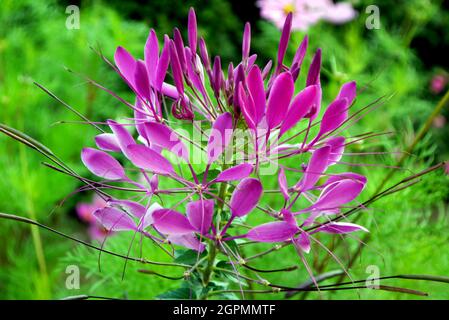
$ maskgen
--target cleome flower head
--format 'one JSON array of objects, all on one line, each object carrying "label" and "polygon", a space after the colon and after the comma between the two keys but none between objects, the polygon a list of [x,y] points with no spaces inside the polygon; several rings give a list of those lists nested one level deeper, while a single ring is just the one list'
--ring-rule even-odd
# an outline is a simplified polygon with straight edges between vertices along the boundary
[{"label": "cleome flower head", "polygon": [[[82,161],[91,173],[105,180],[91,185],[107,204],[96,210],[94,216],[105,229],[116,232],[123,231],[136,232],[160,244],[171,243],[202,252],[208,242],[226,253],[229,247],[226,243],[240,238],[253,241],[291,243],[304,252],[310,252],[310,240],[317,232],[335,234],[366,231],[364,227],[342,221],[341,209],[350,207],[367,183],[366,178],[356,173],[329,173],[330,168],[339,164],[347,144],[342,132],[349,118],[348,112],[356,97],[356,85],[354,81],[343,84],[338,94],[328,106],[323,107],[320,75],[322,52],[317,50],[308,69],[305,88],[296,91],[296,83],[304,68],[303,63],[308,47],[308,37],[304,38],[290,64],[284,61],[292,27],[293,14],[289,13],[285,19],[276,59],[263,66],[257,66],[257,55],[250,53],[251,27],[247,23],[244,29],[241,61],[223,66],[220,56],[212,58],[209,54],[204,39],[198,37],[195,12],[191,9],[189,13],[187,46],[178,29],[174,29],[172,38],[165,34],[161,49],[155,30],[151,30],[143,51],[143,60],[134,57],[122,47],[118,47],[114,57],[116,70],[136,96],[133,104],[120,99],[132,110],[132,116],[122,122],[107,120],[108,132],[103,131],[95,137],[96,148],[84,148],[81,155]],[[268,222],[253,226],[245,225],[247,215],[257,215]],[[264,206],[265,198],[274,197],[284,205],[273,209]],[[277,180],[278,189],[268,191],[264,185]],[[196,140],[195,132],[203,139]],[[120,191],[120,198],[112,194]],[[242,232],[242,223],[248,228]]]}]

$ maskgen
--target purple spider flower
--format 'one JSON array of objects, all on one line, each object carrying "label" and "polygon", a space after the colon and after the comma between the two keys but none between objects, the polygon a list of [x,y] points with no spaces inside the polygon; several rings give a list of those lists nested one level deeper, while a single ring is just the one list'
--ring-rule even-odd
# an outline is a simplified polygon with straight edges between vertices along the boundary
[{"label": "purple spider flower", "polygon": [[[308,46],[308,37],[304,38],[290,64],[284,62],[295,15],[289,13],[284,22],[276,60],[261,68],[257,64],[257,55],[251,53],[251,26],[245,24],[242,47],[242,62],[230,63],[225,74],[220,57],[210,57],[204,39],[198,37],[195,12],[191,9],[188,18],[188,46],[185,45],[179,30],[174,30],[173,39],[165,35],[161,51],[154,29],[150,31],[144,50],[144,60],[135,59],[122,47],[118,48],[114,57],[117,71],[135,94],[135,104],[126,103],[133,111],[134,117],[122,123],[107,120],[110,132],[102,132],[94,138],[97,148],[85,148],[82,152],[82,161],[92,173],[106,180],[99,183],[102,187],[121,188],[140,196],[140,201],[120,200],[103,193],[108,206],[96,211],[94,216],[107,230],[137,232],[161,243],[168,242],[202,252],[208,240],[221,249],[224,242],[242,238],[263,242],[292,242],[307,253],[310,243],[310,236],[318,232],[333,233],[346,233],[367,229],[347,222],[335,221],[329,223],[329,216],[336,216],[358,196],[365,187],[366,178],[356,173],[328,174],[329,168],[340,163],[346,144],[346,139],[341,133],[342,126],[349,120],[348,112],[356,97],[356,85],[354,81],[343,84],[338,94],[328,106],[322,108],[322,91],[320,77],[322,53],[319,48],[314,55],[306,76],[306,87],[295,94],[295,83],[300,76]],[[279,185],[279,193],[284,204],[277,214],[258,205],[264,191],[262,166],[274,163]],[[279,220],[254,227],[247,233],[232,235],[235,218],[241,220],[256,209],[269,214]],[[190,124],[193,129],[206,136],[207,145],[193,140],[177,131],[172,119]],[[311,160],[297,168],[290,168],[282,164],[284,159],[293,158],[303,154]],[[185,198],[172,207],[160,206],[156,199],[175,195],[185,194]],[[236,138],[242,128],[248,133],[248,140],[239,144]],[[301,172],[301,178],[293,185],[288,184],[288,178],[295,172]],[[164,117],[163,106],[171,104],[171,118]],[[202,154],[202,163],[193,163],[194,155]],[[113,154],[122,154],[126,163],[119,162]],[[162,188],[168,181],[178,187]],[[300,205],[300,197],[309,202],[308,206]],[[219,218],[223,212],[228,213],[225,222]],[[165,82],[170,71],[173,84]],[[325,183],[320,182],[323,176],[329,177]],[[135,180],[136,173],[144,180]],[[122,183],[132,187],[119,187]]]}]

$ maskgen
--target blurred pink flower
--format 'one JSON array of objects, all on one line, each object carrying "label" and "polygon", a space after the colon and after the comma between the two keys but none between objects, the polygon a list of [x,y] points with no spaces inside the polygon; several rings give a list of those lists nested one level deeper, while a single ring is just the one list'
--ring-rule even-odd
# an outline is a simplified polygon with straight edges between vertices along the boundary
[{"label": "blurred pink flower", "polygon": [[438,94],[442,92],[440,91],[443,91],[445,87],[448,82],[448,78],[441,74],[439,74],[432,77],[430,85],[430,89],[434,94]]},{"label": "blurred pink flower", "polygon": [[436,128],[442,128],[444,127],[446,123],[446,118],[442,115],[438,115],[440,116],[435,117],[433,121],[433,126]]},{"label": "blurred pink flower", "polygon": [[301,30],[305,31],[311,26],[322,20],[337,24],[341,24],[354,19],[357,13],[352,7],[350,3],[345,2],[335,3],[331,0],[259,0],[257,4],[261,9],[261,16],[266,19],[272,21],[278,28],[282,28],[284,22],[286,17],[290,12],[293,14],[292,29]]},{"label": "blurred pink flower", "polygon": [[93,214],[97,209],[101,209],[107,207],[107,202],[97,195],[95,195],[91,203],[78,203],[76,206],[76,211],[78,216],[81,220],[89,225],[88,231],[91,238],[97,240],[102,241],[108,233],[106,229],[100,224],[97,221]]}]

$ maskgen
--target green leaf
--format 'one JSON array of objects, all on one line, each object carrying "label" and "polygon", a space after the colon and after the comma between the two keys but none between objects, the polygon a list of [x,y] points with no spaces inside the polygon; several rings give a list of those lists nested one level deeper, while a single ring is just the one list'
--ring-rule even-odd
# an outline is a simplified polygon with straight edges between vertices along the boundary
[{"label": "green leaf", "polygon": [[[220,171],[216,169],[208,170],[207,181],[210,181],[214,179],[219,175]],[[205,171],[198,175],[198,178],[200,182],[203,181],[204,176],[205,172]]]},{"label": "green leaf", "polygon": [[188,249],[183,249],[179,250],[175,250],[175,258],[174,262],[176,263],[180,263],[184,264],[193,265],[200,259],[206,256],[207,255],[207,251],[205,250],[200,254],[196,251]]},{"label": "green leaf", "polygon": [[168,291],[156,297],[157,299],[164,300],[187,300],[196,299],[196,295],[195,291],[185,287],[181,287],[173,290]]}]

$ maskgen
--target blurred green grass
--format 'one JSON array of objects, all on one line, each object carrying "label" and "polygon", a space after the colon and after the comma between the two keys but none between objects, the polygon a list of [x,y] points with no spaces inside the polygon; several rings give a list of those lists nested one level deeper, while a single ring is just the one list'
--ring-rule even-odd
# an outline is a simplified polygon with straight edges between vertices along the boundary
[{"label": "blurred green grass", "polygon": [[[79,124],[56,124],[61,120],[73,122],[76,118],[34,85],[33,81],[41,83],[62,99],[93,120],[129,116],[127,109],[105,93],[91,87],[81,78],[67,72],[66,67],[96,80],[127,98],[131,98],[130,92],[114,72],[107,67],[90,47],[99,48],[110,59],[117,45],[122,45],[140,57],[149,27],[143,22],[125,18],[121,12],[102,3],[84,2],[81,11],[81,30],[65,29],[65,7],[55,1],[44,4],[29,0],[2,0],[0,14],[0,121],[25,132],[48,146],[80,173],[88,174],[80,164],[79,153],[82,146],[92,146],[94,131],[87,126]],[[339,28],[320,24],[309,31],[313,48],[322,47],[325,59],[323,77],[325,101],[330,102],[344,81],[355,79],[363,90],[357,100],[355,111],[383,95],[392,96],[385,105],[370,114],[349,130],[349,136],[365,132],[396,131],[393,136],[379,138],[352,146],[351,152],[375,151],[392,152],[403,151],[436,103],[437,98],[428,93],[429,71],[425,69],[419,57],[401,41],[402,35],[391,28],[384,28],[368,34],[363,28],[363,18]],[[141,266],[129,261],[124,280],[120,279],[124,268],[123,260],[102,255],[100,272],[98,265],[98,254],[49,233],[40,231],[46,266],[46,275],[38,264],[35,247],[29,227],[0,220],[0,299],[30,299],[55,298],[84,293],[101,296],[144,299],[152,298],[178,284],[168,280],[138,273]],[[447,205],[449,186],[447,178],[439,173],[424,177],[421,183],[377,203],[364,213],[361,222],[371,230],[371,240],[350,271],[354,279],[366,277],[366,266],[378,265],[382,275],[409,273],[444,275],[449,273],[447,244],[449,223]],[[42,157],[4,136],[0,136],[0,166],[3,170],[0,182],[0,211],[31,217],[67,233],[86,238],[85,227],[74,218],[74,204],[91,196],[78,194],[68,198],[61,208],[57,205],[79,186],[77,182],[41,166]],[[437,140],[438,132],[434,129],[418,146],[404,165],[407,170],[397,172],[391,183],[444,158],[447,142],[443,139]],[[266,22],[260,22],[254,36],[254,51],[260,51],[262,61],[275,55],[280,32]],[[323,298],[342,299],[406,299],[415,297],[397,293],[366,291],[323,293]],[[298,256],[290,247],[265,257],[253,265],[266,269],[300,263]],[[382,166],[351,168],[369,176],[369,187],[364,193],[365,200],[371,195],[389,170]],[[432,293],[430,298],[449,299],[445,285],[400,281],[403,286]],[[272,283],[299,284],[309,277],[303,266],[297,271],[266,276]],[[81,291],[75,291],[65,289],[65,268],[71,264],[80,265],[82,275]],[[344,161],[391,165],[397,161],[397,154],[359,158],[347,157]],[[108,239],[106,248],[127,253],[132,235],[124,234]],[[347,261],[348,250],[357,246],[357,239],[344,239],[345,247],[336,252],[342,261]],[[161,13],[152,20],[160,22],[167,30],[181,22],[172,20],[168,14]],[[145,255],[152,260],[166,260],[161,251],[149,246],[145,250]],[[227,43],[225,55],[230,59],[239,52],[237,40]],[[295,32],[289,53],[291,57],[303,35]],[[225,21],[233,28],[239,28],[244,23],[231,15]],[[200,30],[206,37],[213,38],[214,29],[206,24]],[[244,248],[248,255],[259,252],[264,245]],[[321,259],[327,254],[315,246],[309,260],[316,254]],[[332,259],[323,272],[341,268]],[[251,222],[265,221],[261,214],[253,214],[249,218]],[[276,181],[266,178],[263,184],[269,188],[276,188]],[[271,299],[284,297],[278,294],[253,297]],[[281,204],[271,198],[267,203],[275,208]],[[331,237],[322,237],[322,242],[329,244]],[[318,298],[317,294],[310,294],[307,298]],[[181,270],[172,270],[170,274],[174,275]],[[206,19],[215,19],[211,13]],[[155,271],[167,271],[159,267]],[[388,283],[400,284],[396,280]]]}]

